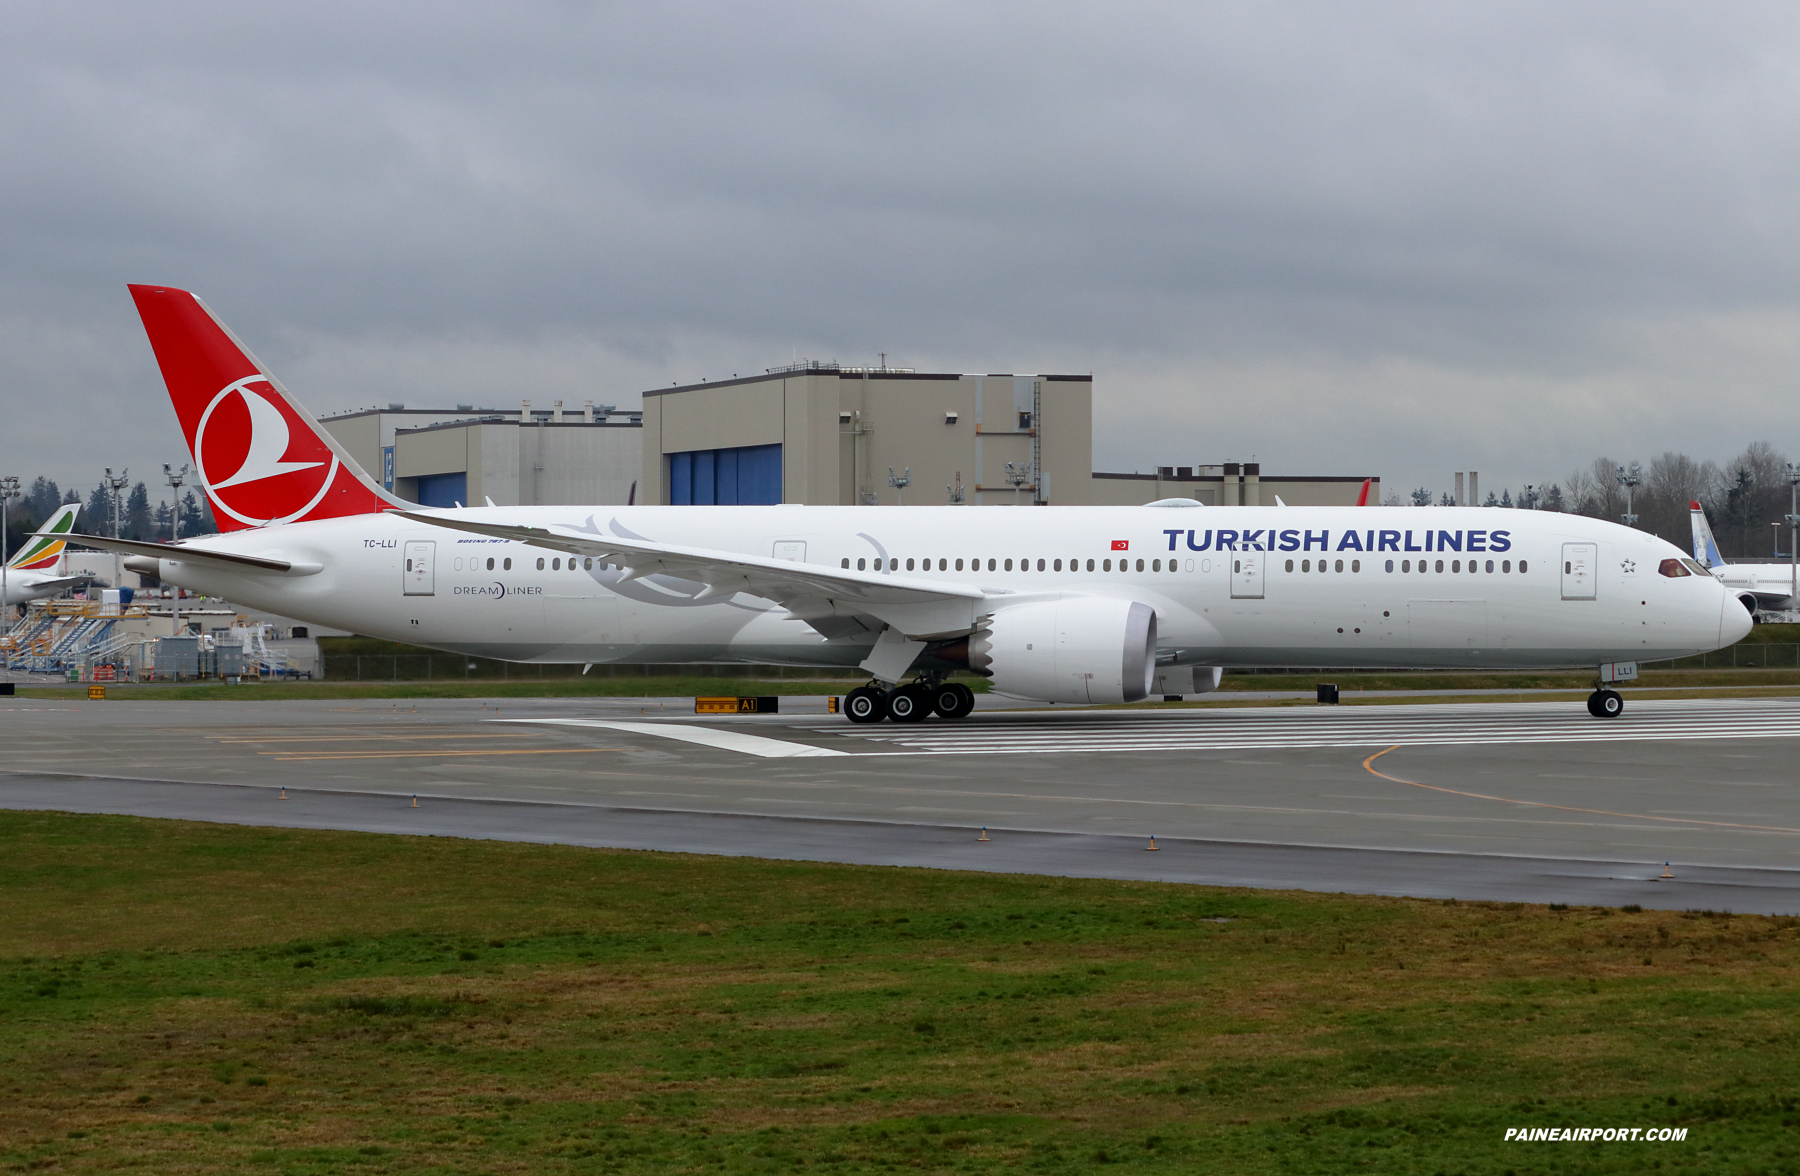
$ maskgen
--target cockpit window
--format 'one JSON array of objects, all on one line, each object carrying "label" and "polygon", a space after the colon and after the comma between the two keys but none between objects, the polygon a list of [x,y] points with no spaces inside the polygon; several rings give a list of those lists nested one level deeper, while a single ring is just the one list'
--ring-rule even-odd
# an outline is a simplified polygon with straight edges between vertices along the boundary
[{"label": "cockpit window", "polygon": [[1658,570],[1660,575],[1671,578],[1679,578],[1688,577],[1693,574],[1684,564],[1682,560],[1675,558],[1667,558],[1660,562]]},{"label": "cockpit window", "polygon": [[1697,575],[1710,575],[1712,574],[1708,568],[1692,559],[1683,558],[1681,561],[1683,565],[1687,567]]}]

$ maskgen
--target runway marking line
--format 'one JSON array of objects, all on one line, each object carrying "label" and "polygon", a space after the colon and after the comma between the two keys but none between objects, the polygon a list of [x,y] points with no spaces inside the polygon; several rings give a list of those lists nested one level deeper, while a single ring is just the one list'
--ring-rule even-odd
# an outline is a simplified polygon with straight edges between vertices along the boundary
[{"label": "runway marking line", "polygon": [[386,758],[429,758],[526,755],[582,754],[625,750],[620,748],[592,747],[588,748],[454,750],[441,752],[423,751],[359,752],[314,754],[298,751],[262,751],[259,755],[276,757],[276,762]]},{"label": "runway marking line", "polygon": [[1375,760],[1407,744],[1395,744],[1368,757],[1363,762],[1363,767],[1374,775],[1398,783],[1447,794],[1517,805],[1596,815],[1607,815],[1631,819],[1691,825],[1696,824],[1718,827],[1789,833],[1800,833],[1800,828],[1793,828],[1753,824],[1712,821],[1693,818],[1678,818],[1595,809],[1507,798],[1431,785],[1404,779],[1381,771],[1373,766]]},{"label": "runway marking line", "polygon": [[204,736],[209,740],[224,743],[281,743],[398,740],[421,739],[461,739],[499,737],[530,738],[530,733],[448,734],[426,731],[410,734],[323,736],[317,735],[272,737]]}]

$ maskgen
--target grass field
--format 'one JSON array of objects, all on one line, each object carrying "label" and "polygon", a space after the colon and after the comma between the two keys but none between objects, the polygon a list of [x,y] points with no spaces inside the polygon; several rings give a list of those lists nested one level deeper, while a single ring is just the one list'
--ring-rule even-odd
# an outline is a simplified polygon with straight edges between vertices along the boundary
[{"label": "grass field", "polygon": [[[1799,1166],[1800,920],[1232,891],[1166,885],[836,866],[33,813],[0,813],[0,1168],[62,1172],[413,1173],[1080,1171],[1283,1173],[1791,1172]],[[1503,1144],[1509,1126],[1687,1127],[1682,1143]]]}]

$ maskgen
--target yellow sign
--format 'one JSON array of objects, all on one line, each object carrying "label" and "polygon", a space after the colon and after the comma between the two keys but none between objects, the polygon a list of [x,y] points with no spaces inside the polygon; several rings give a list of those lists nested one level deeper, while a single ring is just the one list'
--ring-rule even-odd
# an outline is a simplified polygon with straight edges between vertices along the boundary
[{"label": "yellow sign", "polygon": [[87,696],[89,700],[104,700],[106,697],[106,687],[102,684],[89,684]]}]

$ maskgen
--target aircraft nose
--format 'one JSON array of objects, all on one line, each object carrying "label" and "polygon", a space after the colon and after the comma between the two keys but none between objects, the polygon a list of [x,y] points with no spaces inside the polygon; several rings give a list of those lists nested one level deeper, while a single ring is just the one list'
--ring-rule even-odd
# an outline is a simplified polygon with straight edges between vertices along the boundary
[{"label": "aircraft nose", "polygon": [[1723,648],[1735,644],[1749,634],[1753,627],[1752,617],[1735,595],[1726,590],[1722,595],[1719,634],[1719,647]]}]

